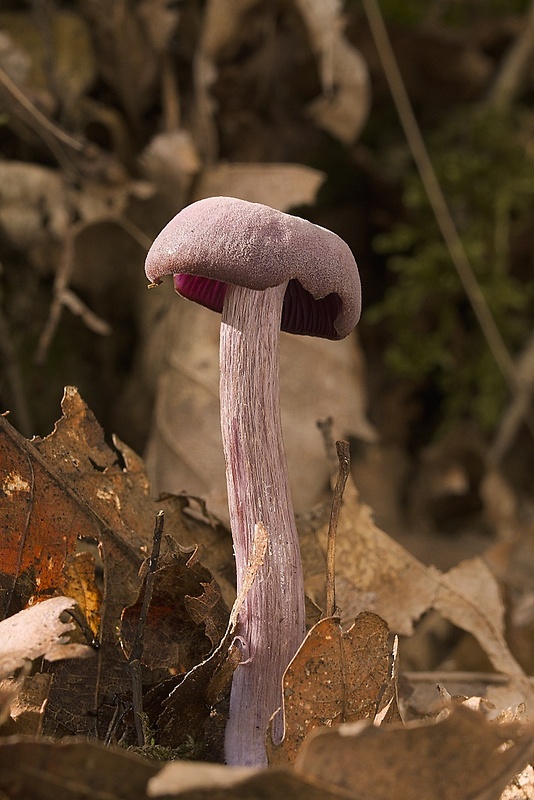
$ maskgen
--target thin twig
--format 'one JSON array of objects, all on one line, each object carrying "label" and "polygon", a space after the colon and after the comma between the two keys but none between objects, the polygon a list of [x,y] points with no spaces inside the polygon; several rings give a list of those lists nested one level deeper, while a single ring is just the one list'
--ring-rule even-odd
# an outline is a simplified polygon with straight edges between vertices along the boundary
[{"label": "thin twig", "polygon": [[36,130],[50,135],[59,142],[78,153],[84,153],[87,147],[86,143],[72,136],[50,120],[34,105],[17,85],[0,66],[0,84],[8,94],[26,114],[28,118],[32,121]]},{"label": "thin twig", "polygon": [[132,703],[137,742],[139,746],[145,746],[145,734],[142,719],[143,706],[142,699],[141,656],[142,658],[144,633],[155,582],[155,574],[157,569],[159,558],[164,526],[164,514],[162,510],[157,513],[154,531],[152,551],[148,563],[148,569],[145,581],[145,588],[135,636],[128,663],[132,679]]},{"label": "thin twig", "polygon": [[487,100],[487,106],[502,111],[510,107],[520,89],[531,64],[534,51],[534,0],[532,0],[529,9],[525,15],[521,31],[504,57],[501,67]]},{"label": "thin twig", "polygon": [[493,463],[498,464],[509,450],[517,435],[523,421],[531,406],[534,393],[534,334],[529,339],[517,361],[518,370],[523,382],[523,390],[516,394],[502,416],[495,436],[488,453],[489,458]]},{"label": "thin twig", "polygon": [[[417,122],[400,72],[377,0],[363,0],[363,4],[377,49],[404,132],[438,225],[467,297],[469,301],[497,365],[514,396],[523,389],[520,375],[510,355],[474,273],[435,172]],[[525,413],[525,421],[534,436],[534,425],[529,416]]]},{"label": "thin twig", "polygon": [[327,541],[326,564],[326,593],[325,616],[330,617],[335,616],[337,612],[335,594],[335,552],[337,528],[344,490],[350,471],[350,450],[348,441],[341,440],[336,442],[336,448],[339,464],[339,471],[333,494],[331,513]]}]

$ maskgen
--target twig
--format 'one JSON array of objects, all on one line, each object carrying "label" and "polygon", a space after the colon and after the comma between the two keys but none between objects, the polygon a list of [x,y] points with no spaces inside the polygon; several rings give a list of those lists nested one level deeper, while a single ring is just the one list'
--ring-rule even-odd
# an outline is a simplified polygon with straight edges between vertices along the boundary
[{"label": "twig", "polygon": [[143,641],[146,622],[154,588],[155,578],[159,558],[164,525],[164,513],[161,509],[157,514],[153,537],[153,543],[151,555],[148,562],[148,569],[145,581],[145,588],[138,622],[128,664],[131,672],[132,682],[132,703],[137,742],[140,747],[145,746],[145,734],[142,719],[142,692],[141,659],[143,651]]},{"label": "twig", "polygon": [[517,361],[517,367],[523,383],[523,390],[518,392],[502,416],[497,432],[489,451],[489,459],[494,463],[498,464],[502,459],[512,444],[525,417],[529,412],[534,392],[534,336],[531,336]]},{"label": "twig", "polygon": [[[363,0],[363,4],[377,49],[404,132],[438,225],[465,292],[497,365],[507,383],[511,393],[515,396],[523,390],[521,378],[501,335],[471,266],[432,164],[412,108],[391,44],[377,0]],[[525,413],[525,421],[534,436],[534,423]]]},{"label": "twig", "polygon": [[79,316],[88,328],[99,335],[108,335],[112,332],[109,324],[92,312],[70,288],[69,283],[74,268],[75,246],[76,237],[87,223],[81,222],[71,226],[66,233],[61,258],[56,273],[54,283],[54,296],[52,301],[48,318],[41,333],[34,358],[35,364],[41,365],[45,362],[47,354],[61,319],[63,308],[67,307],[74,315]]},{"label": "twig", "polygon": [[336,442],[336,448],[339,464],[339,471],[333,494],[331,513],[327,539],[326,566],[326,594],[325,617],[335,616],[337,612],[335,594],[335,552],[337,528],[344,490],[350,471],[350,450],[348,441],[341,440]]},{"label": "twig", "polygon": [[3,69],[0,66],[0,88],[14,104],[14,112],[47,144],[54,156],[67,172],[72,175],[77,173],[77,168],[73,163],[71,153],[84,154],[90,145],[72,136],[50,120],[38,109]]},{"label": "twig", "polygon": [[534,52],[534,0],[532,0],[528,11],[525,15],[525,23],[520,33],[505,56],[501,67],[487,100],[487,105],[499,111],[503,111],[510,107],[521,86],[531,62]]},{"label": "twig", "polygon": [[88,328],[97,334],[105,336],[110,334],[112,330],[110,325],[99,317],[87,307],[85,303],[70,289],[64,289],[61,293],[59,299],[61,303],[71,311],[75,316],[79,316]]}]

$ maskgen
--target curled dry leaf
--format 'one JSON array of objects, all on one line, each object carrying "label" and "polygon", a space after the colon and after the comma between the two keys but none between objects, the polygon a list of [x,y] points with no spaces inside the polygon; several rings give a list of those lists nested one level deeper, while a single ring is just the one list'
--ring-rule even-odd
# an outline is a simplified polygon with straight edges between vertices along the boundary
[{"label": "curled dry leaf", "polygon": [[[56,594],[65,595],[70,586],[88,615],[87,633],[91,637],[98,628],[99,648],[93,660],[60,662],[52,668],[55,676],[46,713],[46,732],[92,734],[105,732],[114,712],[113,699],[116,692],[130,692],[131,679],[118,637],[120,617],[124,607],[134,602],[140,587],[139,568],[150,545],[156,513],[161,506],[165,509],[168,528],[186,546],[202,540],[214,547],[204,551],[220,565],[221,559],[217,544],[223,536],[217,525],[193,521],[186,526],[182,510],[189,502],[185,499],[168,499],[159,506],[150,497],[149,486],[142,462],[133,452],[116,440],[116,450],[106,444],[102,430],[75,390],[68,387],[63,400],[63,416],[50,436],[28,442],[0,416],[0,510],[4,532],[0,545],[0,562],[2,566],[0,599],[4,615],[18,611],[33,600]],[[102,605],[97,609],[99,595],[90,556],[75,556],[80,540],[100,543],[104,572]],[[100,715],[93,713],[98,706]]]},{"label": "curled dry leaf", "polygon": [[312,47],[319,61],[323,95],[311,103],[308,109],[316,124],[349,145],[360,132],[366,121],[370,108],[370,84],[366,64],[363,58],[343,35],[342,4],[339,0],[294,0],[303,17],[308,30]]},{"label": "curled dry leaf", "polygon": [[75,608],[75,601],[66,597],[55,597],[23,610],[0,622],[0,676],[5,677],[22,667],[26,662],[42,657],[52,662],[64,658],[81,657],[94,654],[91,648],[69,643],[66,636],[76,628],[70,616],[65,622],[61,618],[62,612],[71,611]]},{"label": "curled dry leaf", "polygon": [[[189,670],[218,645],[227,627],[228,613],[219,588],[209,572],[198,560],[198,551],[181,551],[174,553],[167,553],[160,560],[156,572],[153,592],[144,631],[142,663],[153,669],[171,667],[181,672]],[[136,634],[146,584],[145,580],[137,602],[125,609],[122,615],[121,642],[128,656]]]},{"label": "curled dry leaf", "polygon": [[12,695],[7,722],[3,724],[1,732],[3,736],[21,735],[36,736],[41,733],[45,709],[52,680],[52,675],[41,673],[27,675],[20,679],[6,679],[2,683],[2,690],[6,691],[11,687]]},{"label": "curled dry leaf", "polygon": [[353,795],[306,776],[298,776],[291,772],[279,769],[262,770],[249,767],[230,767],[211,764],[198,763],[174,762],[166,765],[157,775],[150,779],[147,788],[148,797],[180,798],[180,800],[250,800],[257,798],[264,800],[279,800],[284,797],[294,800],[350,800]]},{"label": "curled dry leaf", "polygon": [[30,249],[30,253],[36,254],[39,248],[49,244],[50,240],[61,239],[66,233],[69,223],[69,212],[63,180],[56,170],[34,164],[11,161],[0,161],[0,224],[3,234],[12,246],[23,251]]},{"label": "curled dry leaf", "polygon": [[262,524],[257,523],[252,553],[241,591],[233,605],[225,634],[219,644],[207,659],[194,667],[185,675],[162,684],[148,695],[145,707],[160,743],[177,748],[187,739],[199,737],[211,740],[209,744],[211,760],[221,760],[224,730],[220,729],[215,733],[209,729],[218,725],[216,717],[210,722],[213,706],[220,701],[230,686],[233,672],[240,662],[240,650],[233,645],[239,614],[246,596],[254,582],[264,559],[268,541],[268,533]]},{"label": "curled dry leaf", "polygon": [[[521,692],[522,698],[529,706],[534,700],[532,689],[525,674],[508,649],[504,634],[504,609],[498,584],[481,558],[466,561],[444,574],[432,567],[426,567],[374,524],[371,509],[360,501],[354,483],[349,479],[346,489],[337,532],[337,599],[346,620],[365,607],[380,615],[395,633],[411,635],[415,621],[428,610],[434,608],[444,617],[476,638],[496,670],[505,673]],[[326,548],[327,525],[318,530],[318,538],[324,552]],[[311,585],[316,589],[317,583],[311,575]]]},{"label": "curled dry leaf", "polygon": [[323,729],[313,734],[303,746],[295,766],[298,774],[315,777],[351,792],[353,796],[385,800],[396,797],[408,800],[498,800],[505,786],[529,761],[534,751],[534,737],[532,728],[488,722],[483,715],[459,705],[440,723],[412,723],[403,728],[392,726],[378,728],[364,723],[347,724],[330,731]]},{"label": "curled dry leaf", "polygon": [[285,726],[283,742],[276,746],[268,736],[269,764],[276,766],[284,766],[293,763],[304,740],[313,730],[323,726],[332,727],[341,723],[367,719],[373,720],[389,712],[391,718],[399,719],[396,703],[396,681],[393,673],[394,657],[389,641],[389,631],[384,621],[374,614],[362,612],[348,631],[343,632],[338,620],[331,618],[323,619],[312,628],[285,672],[283,681],[284,697],[282,710]]}]

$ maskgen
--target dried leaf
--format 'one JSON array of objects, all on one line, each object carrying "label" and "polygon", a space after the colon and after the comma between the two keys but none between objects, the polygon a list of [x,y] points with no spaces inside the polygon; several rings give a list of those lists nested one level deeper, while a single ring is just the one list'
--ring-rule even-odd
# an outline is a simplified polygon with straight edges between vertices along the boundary
[{"label": "dried leaf", "polygon": [[226,195],[264,204],[283,210],[289,209],[301,205],[310,205],[314,202],[318,191],[325,179],[324,173],[310,167],[298,164],[228,163],[220,163],[214,166],[206,168],[200,175],[195,187],[194,200],[212,196]]},{"label": "dried leaf", "polygon": [[[240,592],[233,605],[225,634],[217,647],[206,660],[196,666],[185,676],[157,687],[148,697],[146,708],[156,730],[160,743],[174,747],[180,746],[188,737],[199,738],[209,742],[211,760],[219,760],[222,756],[223,730],[218,719],[212,715],[212,708],[229,688],[233,672],[238,665],[240,652],[232,643],[236,630],[239,614],[246,596],[254,582],[264,559],[268,540],[268,533],[262,524],[258,523],[256,527],[251,557]],[[211,728],[220,728],[215,734]]]},{"label": "dried leaf", "polygon": [[55,170],[34,164],[11,161],[0,161],[0,226],[4,235],[12,246],[24,252],[30,248],[30,252],[49,243],[51,239],[60,239],[65,235],[69,222],[69,210],[65,195],[63,179]]},{"label": "dried leaf", "polygon": [[323,729],[312,735],[303,746],[295,766],[298,774],[315,777],[351,792],[353,796],[385,800],[396,797],[408,800],[497,800],[508,781],[528,763],[534,751],[533,729],[488,722],[483,715],[459,705],[440,723],[412,723],[403,728],[388,726],[379,728],[361,723],[347,724],[330,731]]},{"label": "dried leaf", "polygon": [[92,632],[96,636],[100,623],[100,613],[102,598],[100,590],[95,580],[95,560],[93,554],[87,551],[82,551],[66,557],[63,573],[65,589],[69,596],[73,598],[83,614],[84,618]]},{"label": "dried leaf", "polygon": [[[210,574],[199,561],[196,550],[163,555],[155,574],[153,593],[144,631],[142,663],[153,669],[171,667],[181,672],[187,671],[197,664],[219,643],[227,627],[228,614],[218,586]],[[145,588],[145,581],[136,603],[125,609],[122,616],[121,639],[124,650],[128,656],[136,634]]]},{"label": "dried leaf", "polygon": [[119,749],[85,742],[67,740],[63,742],[27,741],[17,738],[0,741],[0,789],[4,798],[31,798],[35,800],[52,800],[59,797],[63,800],[83,800],[88,797],[110,800],[146,800],[146,787],[148,780],[159,770],[155,763]]},{"label": "dried leaf", "polygon": [[319,62],[323,95],[308,106],[309,112],[317,125],[323,128],[346,144],[350,144],[360,132],[366,122],[370,108],[370,85],[366,64],[360,53],[343,37],[342,8],[341,0],[294,0],[303,17],[308,30],[312,47]]},{"label": "dried leaf", "polygon": [[162,197],[175,213],[187,203],[192,183],[202,165],[194,142],[190,134],[184,130],[176,130],[157,135],[150,142],[141,155],[141,165],[145,176],[156,184]]},{"label": "dried leaf", "polygon": [[147,790],[150,797],[180,798],[180,800],[257,800],[278,800],[284,796],[295,800],[332,800],[355,797],[350,794],[304,776],[297,776],[288,771],[272,769],[264,770],[242,767],[228,767],[211,764],[198,763],[174,762],[166,765],[148,784]]},{"label": "dried leaf", "polygon": [[[386,620],[392,631],[409,636],[413,631],[413,623],[427,610],[434,608],[444,617],[463,629],[473,634],[487,654],[496,670],[504,672],[521,691],[524,702],[531,703],[534,699],[532,689],[522,669],[510,653],[504,637],[504,610],[497,581],[481,559],[464,562],[445,574],[432,567],[425,567],[397,543],[375,526],[370,508],[360,501],[354,484],[349,479],[345,492],[337,533],[337,598],[346,620],[364,608],[373,611]],[[318,538],[324,552],[326,548],[327,525],[318,530]]]},{"label": "dried leaf", "polygon": [[[10,705],[10,710],[8,722],[2,725],[2,736],[24,735],[29,736],[36,736],[40,734],[42,728],[45,708],[52,680],[52,675],[41,673],[33,675],[28,675],[17,681],[12,680],[13,699]],[[8,678],[3,683],[3,688],[8,686]]]},{"label": "dried leaf", "polygon": [[392,671],[393,655],[388,641],[389,631],[386,624],[376,615],[363,612],[347,632],[343,632],[337,620],[332,618],[323,619],[312,628],[285,672],[283,680],[284,693],[283,712],[285,725],[284,740],[276,747],[268,736],[269,764],[276,766],[293,764],[304,739],[314,730],[323,726],[331,727],[347,722],[374,718],[393,703],[396,709],[396,689]]},{"label": "dried leaf", "polygon": [[5,677],[22,667],[26,662],[42,657],[49,660],[77,657],[94,654],[90,648],[68,644],[66,636],[76,628],[70,616],[66,622],[61,620],[61,614],[66,611],[72,611],[76,605],[73,599],[65,597],[55,597],[16,613],[0,622],[0,676]]}]

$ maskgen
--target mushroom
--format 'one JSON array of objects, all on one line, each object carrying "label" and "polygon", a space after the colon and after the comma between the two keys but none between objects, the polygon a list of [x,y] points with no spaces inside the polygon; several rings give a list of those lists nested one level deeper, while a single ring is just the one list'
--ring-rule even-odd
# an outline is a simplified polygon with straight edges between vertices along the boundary
[{"label": "mushroom", "polygon": [[[146,259],[146,275],[152,283],[159,283],[164,275],[173,273],[176,292],[222,314],[220,341],[220,408],[222,439],[226,465],[229,513],[235,554],[238,592],[245,576],[257,523],[262,522],[270,538],[265,559],[240,613],[236,639],[243,654],[232,681],[229,716],[225,737],[225,756],[228,764],[265,765],[267,761],[265,741],[270,718],[282,704],[282,675],[306,634],[303,572],[288,479],[279,408],[279,330],[337,340],[350,334],[359,319],[361,301],[358,269],[349,247],[335,234],[308,221],[263,205],[229,197],[210,197],[187,206],[170,221],[153,242]],[[281,713],[273,719],[272,737],[279,742],[284,732]]]}]

